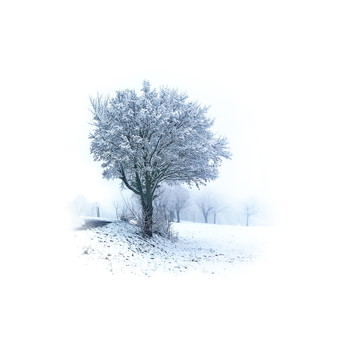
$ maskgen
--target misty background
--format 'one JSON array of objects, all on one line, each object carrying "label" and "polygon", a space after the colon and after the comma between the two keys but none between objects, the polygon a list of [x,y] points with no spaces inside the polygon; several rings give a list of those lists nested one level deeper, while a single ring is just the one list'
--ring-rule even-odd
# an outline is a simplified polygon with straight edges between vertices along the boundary
[{"label": "misty background", "polygon": [[348,15],[344,2],[296,1],[292,3],[273,1],[179,1],[175,2],[153,1],[96,1],[26,2],[1,4],[0,18],[2,55],[1,60],[1,89],[2,111],[1,143],[2,173],[2,213],[24,224],[40,216],[51,223],[66,216],[66,207],[80,194],[89,201],[113,211],[112,203],[119,194],[119,183],[102,180],[100,166],[91,159],[88,136],[90,129],[89,95],[112,94],[117,90],[128,88],[139,90],[143,79],[148,79],[155,88],[164,85],[186,92],[190,99],[211,106],[209,115],[215,119],[215,131],[229,140],[233,158],[222,165],[219,180],[207,187],[226,203],[236,206],[250,198],[256,199],[264,210],[260,224],[305,225],[347,225],[349,201],[349,183],[348,155],[349,81]]}]

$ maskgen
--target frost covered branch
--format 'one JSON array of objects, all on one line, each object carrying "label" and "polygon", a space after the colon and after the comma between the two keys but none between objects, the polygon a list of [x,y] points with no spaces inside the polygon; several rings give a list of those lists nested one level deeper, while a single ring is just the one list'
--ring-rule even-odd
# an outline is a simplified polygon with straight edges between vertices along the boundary
[{"label": "frost covered branch", "polygon": [[210,129],[214,121],[207,116],[208,108],[187,100],[187,95],[181,94],[176,90],[162,87],[159,91],[151,88],[150,82],[145,81],[139,95],[133,90],[118,90],[113,98],[103,98],[99,96],[91,100],[92,113],[94,117],[94,130],[90,136],[91,142],[91,151],[96,161],[102,161],[103,176],[108,179],[119,178],[126,187],[140,197],[143,211],[144,223],[143,231],[146,236],[152,236],[153,214],[153,203],[157,190],[163,182],[184,183],[197,186],[216,179],[218,175],[218,169],[223,158],[230,158],[226,138],[216,137]]}]

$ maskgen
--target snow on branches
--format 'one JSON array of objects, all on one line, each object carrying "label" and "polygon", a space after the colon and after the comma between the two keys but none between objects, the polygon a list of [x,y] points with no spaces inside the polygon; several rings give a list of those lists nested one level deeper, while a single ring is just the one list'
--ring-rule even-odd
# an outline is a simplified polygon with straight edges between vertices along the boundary
[{"label": "snow on branches", "polygon": [[91,151],[96,161],[102,161],[103,175],[106,179],[120,178],[126,187],[141,197],[141,202],[151,205],[157,189],[162,182],[175,183],[186,183],[190,185],[200,185],[215,179],[218,175],[218,168],[223,158],[230,158],[226,138],[216,137],[210,129],[214,121],[207,116],[208,108],[202,106],[195,102],[188,101],[188,96],[175,90],[163,87],[158,90],[151,88],[149,81],[144,81],[141,93],[137,94],[134,90],[118,90],[113,98],[103,98],[99,96],[91,100],[92,110],[94,118],[94,130],[90,136],[91,140]]}]

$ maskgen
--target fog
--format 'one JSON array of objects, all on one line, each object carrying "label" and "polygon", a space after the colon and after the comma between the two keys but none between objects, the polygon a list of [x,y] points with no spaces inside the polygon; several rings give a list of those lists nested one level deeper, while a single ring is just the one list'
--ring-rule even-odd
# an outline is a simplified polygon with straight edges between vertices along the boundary
[{"label": "fog", "polygon": [[346,43],[346,34],[350,28],[341,2],[323,3],[305,1],[288,4],[271,1],[242,1],[228,2],[178,1],[170,5],[160,1],[129,1],[122,4],[113,1],[48,3],[36,1],[30,3],[7,4],[1,14],[2,52],[1,74],[2,120],[3,203],[4,209],[14,215],[55,217],[63,214],[65,205],[81,193],[93,202],[110,203],[118,193],[118,183],[101,180],[101,167],[93,162],[89,150],[89,97],[97,93],[110,94],[117,90],[128,88],[140,89],[143,80],[148,79],[154,87],[165,85],[188,93],[189,98],[211,106],[209,115],[215,118],[215,132],[228,138],[233,155],[232,160],[223,162],[220,177],[211,187],[227,201],[238,202],[254,196],[267,208],[269,222],[280,224],[346,223],[349,193],[347,164],[349,144],[346,122],[349,115],[348,100],[349,92],[349,54]]},{"label": "fog", "polygon": [[[0,256],[2,295],[3,341],[11,344],[35,342],[37,348],[47,342],[55,349],[65,342],[93,347],[133,341],[174,346],[184,340],[189,344],[204,344],[209,337],[214,348],[221,348],[229,337],[228,348],[237,343],[247,350],[250,343],[268,343],[270,348],[291,348],[297,342],[304,344],[333,344],[327,348],[346,348],[345,325],[342,314],[348,314],[348,288],[346,284],[349,262],[348,246],[349,188],[349,103],[350,89],[349,16],[345,1],[208,1],[182,0],[171,2],[157,0],[99,1],[20,1],[0,3],[0,83],[1,111],[0,148],[1,152],[0,211],[1,215]],[[119,196],[119,183],[102,180],[100,166],[93,161],[89,151],[89,97],[128,88],[140,89],[143,79],[148,79],[154,87],[165,85],[188,93],[189,98],[211,106],[210,114],[215,120],[215,133],[228,137],[233,157],[223,162],[218,179],[207,187],[229,206],[254,197],[264,209],[264,216],[255,224],[279,225],[283,228],[269,229],[276,236],[265,253],[271,256],[266,265],[252,264],[230,279],[213,279],[212,275],[160,278],[134,281],[129,275],[111,280],[109,271],[82,269],[77,263],[70,229],[69,204],[80,194],[103,209]]]}]

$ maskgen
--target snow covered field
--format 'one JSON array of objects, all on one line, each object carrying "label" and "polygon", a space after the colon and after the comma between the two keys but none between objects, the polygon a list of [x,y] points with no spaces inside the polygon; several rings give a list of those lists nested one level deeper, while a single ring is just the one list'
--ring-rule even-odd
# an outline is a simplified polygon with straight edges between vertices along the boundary
[{"label": "snow covered field", "polygon": [[132,235],[128,224],[114,224],[88,232],[75,231],[77,247],[83,251],[79,261],[90,271],[94,271],[109,286],[114,286],[103,294],[108,306],[117,294],[118,313],[131,323],[126,330],[122,321],[124,348],[175,349],[266,349],[311,349],[320,347],[330,349],[348,349],[347,329],[348,317],[347,283],[344,274],[344,267],[335,269],[332,244],[328,241],[309,239],[302,232],[298,233],[271,227],[247,227],[185,223],[173,225],[180,238],[174,243],[158,238],[147,241]]},{"label": "snow covered field", "polygon": [[[10,349],[251,349],[349,349],[348,329],[349,315],[348,258],[342,260],[347,249],[335,240],[307,239],[304,233],[265,227],[243,227],[183,223],[174,226],[180,238],[174,243],[157,238],[147,241],[133,235],[128,224],[113,224],[88,231],[62,231],[62,237],[37,245],[37,241],[8,256],[5,267],[12,268],[8,279],[3,279],[2,296],[3,335],[0,348]],[[31,263],[30,257],[37,257],[35,264]],[[46,232],[50,232],[54,227],[46,227]],[[21,263],[14,270],[14,262]]]},{"label": "snow covered field", "polygon": [[173,274],[196,273],[228,275],[245,265],[249,264],[257,258],[262,252],[264,243],[268,238],[271,230],[264,228],[251,228],[220,225],[184,223],[174,224],[174,231],[178,234],[178,238],[175,242],[156,236],[150,240],[146,240],[135,234],[136,228],[130,224],[119,222],[102,227],[83,231],[75,231],[77,249],[82,259],[86,265],[103,265],[113,274],[128,273],[138,275],[152,276],[156,274],[168,273]]}]

